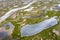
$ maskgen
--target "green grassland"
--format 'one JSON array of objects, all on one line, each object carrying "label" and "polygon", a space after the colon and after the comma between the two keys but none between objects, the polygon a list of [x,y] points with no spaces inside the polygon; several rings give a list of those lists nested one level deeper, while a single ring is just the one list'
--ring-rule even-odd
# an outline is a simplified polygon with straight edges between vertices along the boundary
[{"label": "green grassland", "polygon": [[[15,27],[15,28],[12,34],[12,38],[20,40],[60,40],[60,35],[58,36],[54,33],[52,31],[53,29],[57,29],[60,33],[60,28],[59,30],[60,26],[60,22],[56,25],[48,29],[44,30],[41,32],[35,35],[28,37],[21,37],[20,29],[23,27],[21,25],[24,23],[27,24],[33,24],[38,23],[44,20],[48,19],[54,16],[58,16],[58,19],[60,19],[59,17],[60,15],[60,11],[56,12],[52,11],[47,11],[47,13],[40,17],[36,18],[29,18],[24,22],[23,21],[24,19],[23,18],[19,18],[19,20],[16,20],[9,17],[3,24],[9,22],[11,22]],[[44,18],[47,14],[49,17],[49,18]],[[21,23],[22,23],[22,24],[18,24]],[[19,13],[20,13],[20,12],[19,11]],[[23,11],[23,13],[24,13],[24,12]],[[34,21],[33,22],[33,20],[34,20]]]}]

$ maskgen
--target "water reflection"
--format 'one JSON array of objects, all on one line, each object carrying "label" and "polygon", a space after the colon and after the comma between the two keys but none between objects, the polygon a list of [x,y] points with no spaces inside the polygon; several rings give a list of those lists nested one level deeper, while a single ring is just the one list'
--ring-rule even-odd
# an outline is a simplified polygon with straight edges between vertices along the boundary
[{"label": "water reflection", "polygon": [[30,25],[28,24],[22,27],[20,33],[21,31],[21,35],[22,37],[27,36],[31,36],[36,34],[44,30],[45,29],[49,28],[57,24],[58,24],[58,20],[55,18],[58,16],[55,16],[49,19],[36,24]]}]

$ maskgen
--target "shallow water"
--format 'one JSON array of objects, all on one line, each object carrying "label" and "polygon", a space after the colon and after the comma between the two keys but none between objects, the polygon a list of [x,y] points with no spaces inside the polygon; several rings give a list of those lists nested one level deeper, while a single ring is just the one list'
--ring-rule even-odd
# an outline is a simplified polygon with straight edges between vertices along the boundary
[{"label": "shallow water", "polygon": [[45,20],[39,23],[30,25],[28,24],[22,27],[20,33],[21,31],[21,37],[27,36],[31,36],[39,33],[46,29],[47,29],[54,26],[54,25],[58,24],[58,20],[54,18],[56,18],[56,16],[53,17],[47,20]]}]

